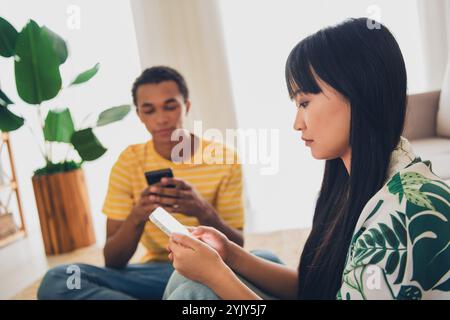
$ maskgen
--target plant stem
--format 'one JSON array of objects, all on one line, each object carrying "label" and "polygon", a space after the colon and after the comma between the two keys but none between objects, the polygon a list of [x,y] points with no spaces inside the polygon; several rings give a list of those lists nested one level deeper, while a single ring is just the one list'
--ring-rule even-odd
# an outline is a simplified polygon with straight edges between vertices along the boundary
[{"label": "plant stem", "polygon": [[45,140],[44,129],[44,124],[45,126],[41,112],[41,104],[38,104],[37,113],[38,113],[38,117],[42,130],[44,142],[45,154],[44,156],[47,164],[51,163],[51,161],[49,157],[48,144],[49,143]]},{"label": "plant stem", "polygon": [[367,300],[367,298],[364,292],[364,287],[363,280],[364,272],[367,266],[368,265],[364,265],[360,274],[360,284],[358,286],[360,285],[360,290],[359,290],[364,300]]},{"label": "plant stem", "polygon": [[89,118],[93,113],[92,112],[90,113],[86,116],[85,117],[82,121],[81,123],[81,127],[82,129],[85,123],[86,123]]},{"label": "plant stem", "polygon": [[64,158],[64,162],[67,162],[68,161],[68,157],[71,150],[72,150],[72,146],[70,145],[68,145],[68,148],[66,154]]},{"label": "plant stem", "polygon": [[46,156],[39,141],[38,140],[36,135],[31,126],[25,121],[26,126],[30,131],[36,142],[38,146],[38,148],[40,152],[44,159],[45,157],[46,159]]},{"label": "plant stem", "polygon": [[386,285],[388,288],[391,295],[392,299],[396,299],[396,296],[395,296],[389,283],[386,275],[383,270],[382,273],[382,274],[384,278]]}]

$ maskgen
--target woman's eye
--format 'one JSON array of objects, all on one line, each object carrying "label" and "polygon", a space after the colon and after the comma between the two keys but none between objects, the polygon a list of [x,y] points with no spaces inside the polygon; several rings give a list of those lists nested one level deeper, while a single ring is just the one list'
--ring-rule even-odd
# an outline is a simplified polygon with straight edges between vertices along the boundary
[{"label": "woman's eye", "polygon": [[300,108],[306,108],[308,106],[309,102],[307,101],[299,103],[298,108],[302,107]]}]

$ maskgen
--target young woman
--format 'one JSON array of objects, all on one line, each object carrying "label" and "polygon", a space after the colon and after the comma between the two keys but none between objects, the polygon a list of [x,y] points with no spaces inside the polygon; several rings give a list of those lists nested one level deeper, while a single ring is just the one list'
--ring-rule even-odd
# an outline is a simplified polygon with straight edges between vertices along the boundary
[{"label": "young woman", "polygon": [[398,44],[386,27],[371,28],[366,18],[348,20],[341,24],[321,30],[301,41],[291,52],[286,63],[286,81],[290,97],[294,100],[298,109],[293,127],[300,132],[314,158],[326,160],[324,176],[314,215],[312,230],[302,253],[298,270],[292,270],[283,265],[265,261],[248,253],[230,241],[221,232],[209,227],[192,228],[192,237],[174,234],[169,244],[169,256],[176,271],[166,288],[165,299],[189,298],[256,299],[263,297],[262,292],[278,298],[326,299],[450,299],[450,188],[431,171],[431,164],[414,155],[407,140],[401,137],[405,118],[407,78],[404,61]]}]

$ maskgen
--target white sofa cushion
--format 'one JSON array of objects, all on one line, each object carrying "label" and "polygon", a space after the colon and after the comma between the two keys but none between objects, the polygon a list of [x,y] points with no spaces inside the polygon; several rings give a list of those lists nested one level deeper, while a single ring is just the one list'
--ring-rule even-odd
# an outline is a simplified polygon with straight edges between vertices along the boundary
[{"label": "white sofa cushion", "polygon": [[418,156],[423,160],[427,160],[431,161],[432,165],[432,169],[433,173],[446,180],[450,180],[450,139],[438,138],[430,138],[426,139],[422,139],[410,141],[414,152]]},{"label": "white sofa cushion", "polygon": [[439,107],[437,115],[437,136],[450,137],[450,57],[449,62],[446,69],[446,74],[445,74],[440,96],[439,103]]}]

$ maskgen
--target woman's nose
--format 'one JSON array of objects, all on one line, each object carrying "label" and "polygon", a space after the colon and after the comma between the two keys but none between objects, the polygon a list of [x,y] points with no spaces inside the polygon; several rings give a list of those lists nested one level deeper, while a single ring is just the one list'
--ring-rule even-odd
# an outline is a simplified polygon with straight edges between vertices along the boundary
[{"label": "woman's nose", "polygon": [[293,127],[295,129],[293,130],[301,131],[303,130],[305,126],[303,117],[301,108],[299,109],[296,114],[296,115]]}]

